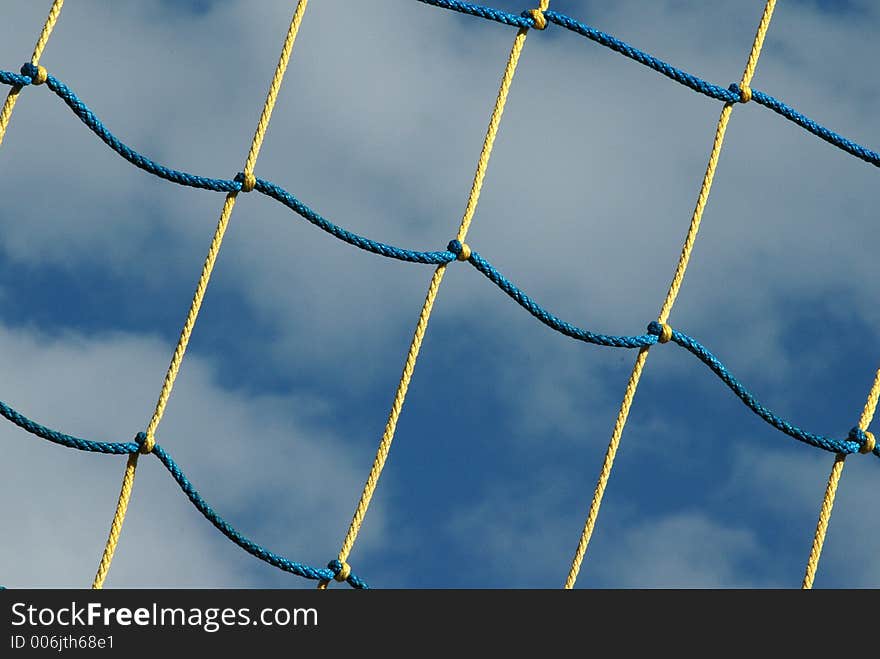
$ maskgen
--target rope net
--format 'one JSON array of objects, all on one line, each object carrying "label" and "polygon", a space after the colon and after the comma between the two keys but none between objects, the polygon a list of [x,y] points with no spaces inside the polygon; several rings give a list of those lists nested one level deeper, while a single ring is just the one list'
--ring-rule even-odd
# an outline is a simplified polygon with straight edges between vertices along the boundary
[{"label": "rope net", "polygon": [[[880,154],[821,125],[785,103],[751,85],[773,17],[776,0],[768,0],[755,28],[755,36],[739,81],[728,85],[711,84],[576,19],[552,10],[548,0],[517,14],[455,0],[418,0],[425,4],[511,27],[514,39],[500,76],[500,83],[459,227],[445,249],[418,252],[353,233],[313,210],[284,188],[255,174],[257,161],[309,1],[297,1],[251,144],[241,171],[228,179],[210,178],[178,170],[154,160],[121,141],[67,84],[39,62],[61,15],[63,0],[53,1],[31,57],[18,71],[0,70],[0,82],[10,87],[0,115],[0,146],[9,128],[17,101],[34,87],[43,87],[63,102],[97,138],[129,163],[157,177],[179,185],[223,193],[225,197],[198,281],[149,424],[128,442],[106,442],[72,436],[34,421],[4,402],[0,402],[0,414],[15,425],[47,441],[80,451],[127,456],[116,509],[92,586],[101,589],[109,573],[125,521],[141,456],[156,456],[195,508],[222,534],[251,555],[279,569],[316,582],[320,589],[335,581],[366,589],[368,583],[348,564],[391,449],[430,320],[447,268],[470,265],[540,323],[572,340],[637,352],[564,587],[574,588],[591,539],[632,405],[651,350],[657,344],[674,343],[706,366],[753,413],[781,433],[810,446],[833,454],[833,463],[806,567],[803,588],[813,585],[838,486],[848,454],[880,456],[880,449],[869,429],[880,393],[879,369],[857,421],[839,435],[818,434],[793,423],[764,405],[709,349],[669,321],[684,279],[716,174],[727,128],[736,107],[748,103],[765,107],[813,135],[872,166],[880,167]],[[375,457],[337,556],[324,567],[314,567],[276,554],[236,530],[210,506],[156,436],[192,335],[239,194],[253,192],[270,198],[333,237],[371,254],[435,268],[405,356],[403,367]],[[647,322],[643,333],[624,335],[600,334],[565,321],[537,302],[467,243],[503,115],[529,35],[552,28],[597,43],[721,104],[709,158],[671,283],[656,319]],[[15,391],[6,391],[3,397],[14,397]]]}]

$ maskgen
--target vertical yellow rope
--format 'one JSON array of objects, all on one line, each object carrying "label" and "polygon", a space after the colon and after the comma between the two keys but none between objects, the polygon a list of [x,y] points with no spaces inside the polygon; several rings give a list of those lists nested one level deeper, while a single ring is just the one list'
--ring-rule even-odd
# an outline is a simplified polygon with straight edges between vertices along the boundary
[{"label": "vertical yellow rope", "polygon": [[[834,501],[846,458],[846,454],[838,454],[835,458],[828,480],[810,553],[808,560],[802,585],[802,589],[812,589],[832,511]],[[880,369],[877,370],[875,378],[859,420],[858,427],[864,430],[869,426],[874,416],[880,395]]]},{"label": "vertical yellow rope", "polygon": [[877,406],[880,399],[880,369],[878,369],[871,389],[859,420],[859,428],[866,429],[870,424],[876,411]]},{"label": "vertical yellow rope", "polygon": [[846,458],[846,454],[836,454],[834,462],[828,480],[810,553],[801,589],[811,589],[813,584],[832,511],[837,488],[841,477]]},{"label": "vertical yellow rope", "polygon": [[[54,0],[48,15],[34,49],[30,63],[37,67],[40,58],[57,21],[61,11],[64,0]],[[12,86],[8,94],[0,111],[0,144],[1,146],[13,111],[16,104],[21,87],[16,86]]]},{"label": "vertical yellow rope", "polygon": [[[591,537],[627,419],[648,355],[649,347],[640,350],[626,387],[625,394],[619,411],[580,539],[564,587],[571,590],[574,586]],[[680,289],[708,199],[718,162],[726,130],[732,110],[732,103],[726,103],[721,111],[709,160],[677,267],[665,300],[659,313],[658,322],[666,323]],[[753,76],[775,5],[775,0],[767,0],[740,83],[742,90],[747,90]]]},{"label": "vertical yellow rope", "polygon": [[[430,314],[447,266],[442,264],[436,270],[430,282],[425,301],[421,310],[386,424],[376,455],[352,519],[338,555],[338,560],[344,565],[355,543],[391,448],[397,424],[425,334]],[[511,85],[528,32],[528,28],[521,28],[516,36],[510,52],[490,119],[465,209],[456,238],[463,244],[473,218],[479,199],[484,179]],[[542,12],[547,10],[550,0],[541,0],[533,15],[539,25],[546,25]],[[328,582],[320,581],[318,588],[325,589]]]},{"label": "vertical yellow rope", "polygon": [[353,547],[390,450],[397,424],[420,349],[425,335],[430,314],[446,269],[442,264],[435,271],[430,282],[426,296],[407,355],[402,374],[394,398],[389,416],[370,472],[367,479],[350,525],[341,547],[338,560],[345,562]]},{"label": "vertical yellow rope", "polygon": [[[199,312],[208,284],[238,193],[230,192],[226,197],[201,273],[190,308],[166,375],[154,412],[147,429],[143,452],[149,453],[155,444],[155,432],[162,418]],[[275,71],[251,145],[244,168],[245,180],[243,189],[253,189],[253,171],[283,79],[308,0],[299,0],[290,24]],[[128,459],[116,509],[102,557],[92,587],[99,590],[105,581],[120,535],[134,481],[139,454],[133,454]]]}]

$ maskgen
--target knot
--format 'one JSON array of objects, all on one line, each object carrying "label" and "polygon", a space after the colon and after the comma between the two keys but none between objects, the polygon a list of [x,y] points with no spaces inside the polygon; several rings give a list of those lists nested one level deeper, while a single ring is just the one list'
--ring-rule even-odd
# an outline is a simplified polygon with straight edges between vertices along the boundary
[{"label": "knot", "polygon": [[745,103],[749,102],[752,98],[752,91],[748,85],[743,85],[742,87],[736,83],[733,83],[727,88],[731,91],[739,95],[740,99],[740,102]]},{"label": "knot", "polygon": [[849,439],[860,444],[859,453],[864,454],[872,453],[876,446],[876,441],[874,435],[869,431],[865,431],[858,427],[854,427],[849,434]]},{"label": "knot", "polygon": [[256,178],[252,172],[240,172],[235,176],[234,181],[241,183],[241,192],[250,192],[255,189],[256,183]]},{"label": "knot", "polygon": [[865,454],[871,453],[875,449],[876,445],[876,441],[874,435],[869,431],[865,431],[866,441],[860,449],[860,453]]},{"label": "knot", "polygon": [[135,441],[139,446],[139,452],[142,454],[148,454],[152,452],[155,445],[155,438],[148,437],[145,432],[138,432],[135,437]]},{"label": "knot", "polygon": [[532,9],[522,12],[521,16],[532,19],[534,23],[534,28],[540,30],[544,30],[547,25],[547,21],[541,9],[535,8],[537,9]]},{"label": "knot", "polygon": [[337,560],[333,560],[326,566],[334,572],[334,580],[338,582],[345,582],[351,574],[351,570],[350,565],[346,562]]},{"label": "knot", "polygon": [[48,75],[47,70],[42,66],[38,66],[31,63],[27,63],[22,66],[20,70],[23,75],[31,78],[31,84],[36,85],[40,85],[46,82]]},{"label": "knot", "polygon": [[652,321],[648,326],[647,330],[649,334],[658,336],[658,343],[666,343],[671,340],[673,332],[671,326],[665,323],[660,323],[656,321]]},{"label": "knot", "polygon": [[457,260],[462,261],[466,261],[470,259],[472,252],[471,248],[465,243],[461,243],[459,240],[455,239],[448,243],[447,250],[456,255]]}]

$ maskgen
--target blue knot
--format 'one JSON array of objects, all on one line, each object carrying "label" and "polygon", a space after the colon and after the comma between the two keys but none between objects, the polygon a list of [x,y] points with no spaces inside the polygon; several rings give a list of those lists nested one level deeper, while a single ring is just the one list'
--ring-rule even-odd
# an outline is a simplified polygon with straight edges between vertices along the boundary
[{"label": "blue knot", "polygon": [[663,344],[668,343],[673,337],[673,328],[667,324],[660,323],[657,321],[653,321],[648,326],[648,330],[649,334],[658,336],[658,343]]},{"label": "blue knot", "polygon": [[547,20],[544,15],[544,13],[539,9],[529,9],[521,12],[520,16],[527,19],[530,19],[534,28],[540,30],[546,29],[547,24]]},{"label": "blue knot", "polygon": [[752,92],[750,88],[742,88],[736,83],[731,83],[727,89],[737,95],[737,99],[739,102],[746,103],[750,101],[752,97]]},{"label": "blue knot", "polygon": [[347,563],[344,563],[336,559],[334,559],[327,564],[327,567],[333,572],[335,581],[343,582],[347,580],[351,574],[351,570]]},{"label": "blue knot", "polygon": [[849,431],[848,438],[850,440],[856,442],[862,445],[867,441],[867,437],[864,431],[858,427],[854,427]]},{"label": "blue knot", "polygon": [[32,79],[36,77],[38,73],[38,67],[29,62],[23,64],[20,70],[21,74]]},{"label": "blue knot", "polygon": [[869,445],[870,439],[865,431],[858,427],[854,427],[849,432],[848,439],[859,444],[859,453],[867,453],[872,451],[876,445],[876,443],[872,441]]},{"label": "blue knot", "polygon": [[448,243],[447,249],[455,255],[458,261],[467,261],[471,258],[472,252],[471,248],[465,243],[461,243],[459,240],[455,239]]},{"label": "blue knot", "polygon": [[145,432],[138,432],[134,439],[135,442],[138,446],[141,453],[143,448],[147,440],[147,436]]},{"label": "blue knot", "polygon": [[239,172],[233,179],[236,182],[241,184],[241,192],[250,192],[256,187],[256,179],[253,174],[247,174],[243,172]]},{"label": "blue knot", "polygon": [[28,62],[23,65],[20,70],[23,76],[30,78],[30,84],[36,85],[40,85],[46,82],[48,75],[45,68]]}]

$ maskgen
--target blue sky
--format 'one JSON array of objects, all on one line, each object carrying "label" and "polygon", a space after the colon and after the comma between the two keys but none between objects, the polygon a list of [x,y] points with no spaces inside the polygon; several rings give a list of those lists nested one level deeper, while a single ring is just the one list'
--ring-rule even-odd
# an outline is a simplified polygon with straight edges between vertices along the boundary
[{"label": "blue sky", "polygon": [[[209,502],[237,529],[279,554],[318,567],[336,556],[375,453],[432,268],[380,258],[337,241],[271,200],[254,194],[239,199],[182,369],[157,437]],[[538,324],[470,266],[452,263],[439,295],[385,472],[349,563],[373,587],[556,588],[565,580],[635,353],[577,343]],[[178,187],[135,169],[109,150],[47,88],[24,90],[0,152],[0,399],[46,426],[99,441],[129,441],[149,420],[221,207],[221,194]],[[527,38],[468,243],[540,303],[574,325],[609,334],[640,334],[660,309],[691,216],[721,105],[556,25]],[[872,285],[880,272],[868,246],[876,241],[876,170],[755,104],[736,107],[692,261],[669,323],[705,344],[769,407],[806,430],[841,437],[856,423],[880,358]],[[420,250],[443,250],[457,229],[514,29],[407,0],[368,3],[311,0],[256,171],[339,225],[376,240]],[[577,587],[799,587],[833,456],[782,435],[756,417],[694,356],[673,344],[652,348]],[[83,0],[66,6],[40,63],[77,93],[121,140],[161,163],[200,175],[229,178],[241,170],[293,7],[292,2],[105,3]],[[5,422],[0,427],[5,476],[0,483],[0,582],[9,587],[86,587],[93,577],[115,505],[125,458],[80,453],[46,443]],[[877,149],[875,43],[880,14],[874,2],[779,2],[752,85],[859,143]],[[315,587],[313,583],[264,565],[227,541],[194,510],[157,460],[141,459],[134,495],[107,587]],[[764,2],[571,2],[550,6],[720,86],[739,80]],[[880,520],[868,512],[877,490],[877,458],[856,455],[847,460],[816,587],[878,587]],[[49,1],[8,3],[0,27],[0,69],[16,70],[29,58]],[[517,13],[526,7],[498,0],[492,6]]]}]

